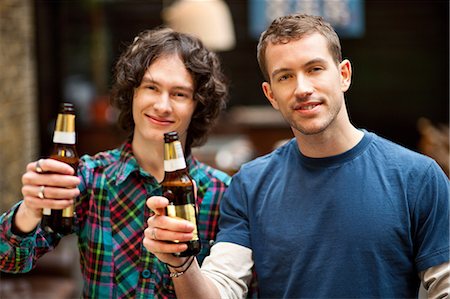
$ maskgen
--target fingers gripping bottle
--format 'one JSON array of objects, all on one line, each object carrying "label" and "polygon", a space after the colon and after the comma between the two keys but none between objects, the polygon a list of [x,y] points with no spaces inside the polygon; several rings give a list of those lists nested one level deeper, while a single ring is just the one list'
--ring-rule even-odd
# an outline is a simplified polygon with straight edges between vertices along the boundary
[{"label": "fingers gripping bottle", "polygon": [[197,218],[198,218],[195,198],[193,181],[188,172],[181,143],[178,136],[177,132],[164,133],[164,166],[165,174],[162,183],[161,181],[163,196],[169,199],[169,204],[166,209],[166,216],[185,219],[194,224],[195,227],[193,239],[187,242],[188,249],[183,252],[174,254],[175,256],[182,257],[197,255],[201,248],[201,243],[198,234]]},{"label": "fingers gripping bottle", "polygon": [[[74,106],[70,103],[62,103],[58,114],[53,139],[53,150],[50,156],[50,158],[69,164],[74,169],[76,174],[79,158],[76,149],[75,115]],[[57,210],[46,208],[43,209],[43,217],[41,221],[41,226],[45,231],[63,234],[69,234],[73,232],[74,214],[74,207],[70,206],[62,210]]]}]

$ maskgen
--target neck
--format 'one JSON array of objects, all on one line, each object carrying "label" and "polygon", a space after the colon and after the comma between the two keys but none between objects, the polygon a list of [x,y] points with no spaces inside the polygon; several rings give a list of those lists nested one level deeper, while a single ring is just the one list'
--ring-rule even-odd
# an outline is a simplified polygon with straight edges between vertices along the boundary
[{"label": "neck", "polygon": [[306,136],[304,135],[300,137],[296,136],[297,143],[302,154],[308,157],[315,158],[321,158],[333,156],[338,155],[345,152],[349,150],[358,144],[363,137],[364,133],[352,126],[352,130],[348,132],[342,132],[329,134],[325,133],[321,133],[319,134]]},{"label": "neck", "polygon": [[162,181],[164,177],[164,145],[163,140],[159,141],[145,141],[141,139],[137,138],[133,138],[132,145],[134,155],[140,167],[150,174],[155,177],[158,182]]},{"label": "neck", "polygon": [[321,132],[316,134],[306,135],[299,132],[300,131],[293,130],[297,143],[302,154],[308,157],[315,158],[320,158],[334,156],[346,152],[358,144],[363,137],[364,133],[356,128],[351,124],[347,114],[343,112],[328,128]]}]

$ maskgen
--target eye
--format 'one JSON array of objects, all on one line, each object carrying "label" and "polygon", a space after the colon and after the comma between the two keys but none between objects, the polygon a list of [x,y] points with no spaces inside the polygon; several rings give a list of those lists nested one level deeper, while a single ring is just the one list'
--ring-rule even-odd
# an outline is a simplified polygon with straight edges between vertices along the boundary
[{"label": "eye", "polygon": [[174,94],[176,95],[174,96],[184,98],[188,96],[184,93],[178,92]]},{"label": "eye", "polygon": [[312,67],[309,71],[311,73],[316,73],[321,71],[325,69],[324,68],[319,66],[314,66],[316,67]]},{"label": "eye", "polygon": [[280,75],[277,80],[279,82],[285,81],[292,77],[292,76],[288,74],[283,74],[285,75]]},{"label": "eye", "polygon": [[182,100],[188,100],[192,98],[192,95],[190,93],[182,91],[174,91],[172,94],[172,95],[175,99]]}]

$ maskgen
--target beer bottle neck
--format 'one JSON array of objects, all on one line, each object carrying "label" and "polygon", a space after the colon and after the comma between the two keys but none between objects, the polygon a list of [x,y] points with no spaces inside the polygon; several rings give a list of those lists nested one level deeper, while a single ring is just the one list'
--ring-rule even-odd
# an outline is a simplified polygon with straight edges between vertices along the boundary
[{"label": "beer bottle neck", "polygon": [[177,140],[169,143],[165,143],[164,156],[164,170],[167,172],[172,172],[178,170],[187,168],[186,167],[186,161],[185,161],[182,147],[181,142]]},{"label": "beer bottle neck", "polygon": [[64,114],[60,113],[58,115],[54,133],[53,140],[54,143],[67,144],[76,144],[75,121],[75,114]]}]

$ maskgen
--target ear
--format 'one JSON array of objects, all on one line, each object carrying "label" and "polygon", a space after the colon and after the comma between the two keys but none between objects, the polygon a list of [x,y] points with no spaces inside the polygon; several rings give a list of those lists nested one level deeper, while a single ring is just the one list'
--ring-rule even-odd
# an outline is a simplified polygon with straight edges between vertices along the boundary
[{"label": "ear", "polygon": [[341,89],[344,93],[345,92],[349,89],[351,83],[351,79],[352,71],[351,64],[349,60],[345,59],[339,65],[340,74],[341,78]]},{"label": "ear", "polygon": [[266,82],[263,82],[262,84],[262,88],[264,93],[266,97],[269,101],[273,107],[274,109],[279,110],[279,108],[278,104],[276,100],[273,96],[273,93],[271,89],[270,83]]}]

